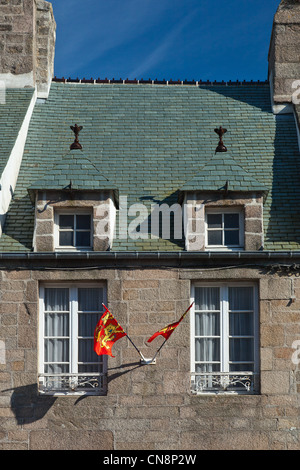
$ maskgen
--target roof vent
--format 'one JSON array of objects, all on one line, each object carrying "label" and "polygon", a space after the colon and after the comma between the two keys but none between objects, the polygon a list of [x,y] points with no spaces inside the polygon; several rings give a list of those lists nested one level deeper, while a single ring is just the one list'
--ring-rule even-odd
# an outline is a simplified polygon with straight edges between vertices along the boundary
[{"label": "roof vent", "polygon": [[219,143],[216,149],[216,152],[227,152],[227,149],[223,142],[223,136],[227,131],[228,130],[221,127],[214,129],[214,130],[219,136]]},{"label": "roof vent", "polygon": [[76,124],[74,125],[76,126],[70,126],[70,129],[74,132],[75,136],[75,139],[73,143],[70,147],[71,150],[77,150],[77,149],[81,150],[82,148],[81,144],[79,142],[79,132],[81,131],[83,127]]}]

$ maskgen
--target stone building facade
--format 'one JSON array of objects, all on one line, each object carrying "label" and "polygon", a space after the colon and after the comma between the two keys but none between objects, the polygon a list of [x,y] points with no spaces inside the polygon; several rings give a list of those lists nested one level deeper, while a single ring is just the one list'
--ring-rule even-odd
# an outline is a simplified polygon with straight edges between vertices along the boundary
[{"label": "stone building facade", "polygon": [[[1,66],[1,74],[14,73],[18,89],[9,89],[7,105],[0,109],[4,121],[13,107],[20,127],[26,113],[21,103],[33,104],[29,126],[24,131],[24,145],[15,188],[4,218],[0,247],[0,450],[99,450],[114,451],[137,450],[153,451],[240,450],[298,450],[300,446],[299,398],[300,376],[300,293],[299,154],[297,127],[297,109],[291,98],[278,101],[269,83],[221,85],[194,83],[169,84],[147,83],[126,84],[97,80],[92,84],[53,81],[46,99],[36,101],[38,82],[28,92],[26,75],[33,67],[18,71]],[[127,334],[113,345],[113,357],[92,355],[93,330],[105,303]],[[14,30],[15,18],[30,9],[33,26],[37,7],[46,22],[53,17],[49,2],[1,2],[0,24],[10,26],[2,35],[6,52],[9,32]],[[180,237],[149,233],[151,210],[156,202],[181,212],[183,231]],[[192,307],[164,345],[162,336],[149,343],[148,339],[158,330],[179,320],[191,303]],[[214,126],[223,124],[229,132],[224,138],[228,152],[214,152],[217,144]],[[81,150],[69,150],[75,122],[86,121],[80,134]],[[282,1],[277,12],[292,12],[300,25],[297,2]],[[250,126],[252,131],[246,147],[242,137]],[[0,154],[3,169],[12,153]],[[53,21],[43,31],[53,39]],[[275,40],[271,61],[279,60]],[[14,145],[14,134],[8,134],[7,139]],[[272,41],[276,38],[277,17]],[[204,129],[199,138],[198,126]]]},{"label": "stone building facade", "polygon": [[[115,258],[105,257],[106,268],[94,270],[91,262],[82,261],[81,267],[87,264],[86,268],[71,274],[68,265],[75,266],[70,260],[53,261],[49,258],[40,269],[38,260],[27,261],[15,260],[8,269],[2,271],[1,337],[5,338],[6,360],[1,363],[1,449],[56,449],[153,450],[266,449],[279,450],[299,448],[299,366],[292,362],[293,344],[299,337],[299,277],[295,274],[265,272],[265,262],[258,257],[256,268],[233,267],[228,259],[223,260],[224,269],[217,272],[211,269],[213,263],[205,257],[199,259],[201,270],[187,259],[183,264],[187,267],[178,267],[179,262],[162,259],[158,262],[154,254],[145,267],[139,260],[128,261],[127,256],[115,266]],[[163,320],[167,323],[179,317],[189,302],[191,283],[200,279],[229,282],[242,278],[257,283],[260,296],[260,393],[251,395],[199,395],[191,393],[189,368],[190,356],[190,331],[188,319],[162,350],[154,365],[141,365],[139,356],[126,337],[114,345],[115,358],[109,358],[108,389],[106,396],[66,397],[45,396],[37,394],[38,317],[38,283],[51,281],[66,282],[98,281],[105,282],[111,311],[118,312],[118,320],[146,357],[152,357],[157,347],[147,345],[146,340]],[[16,262],[25,269],[13,269]]]}]

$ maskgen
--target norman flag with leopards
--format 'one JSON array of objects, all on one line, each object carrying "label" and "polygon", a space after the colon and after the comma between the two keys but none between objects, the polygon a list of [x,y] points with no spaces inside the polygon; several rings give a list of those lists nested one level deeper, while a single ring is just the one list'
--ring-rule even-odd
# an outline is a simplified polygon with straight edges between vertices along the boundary
[{"label": "norman flag with leopards", "polygon": [[184,318],[193,305],[194,302],[193,302],[184,313],[178,321],[168,325],[162,329],[153,334],[148,340],[149,343],[153,341],[157,336],[161,335],[167,340],[176,328],[181,322]]},{"label": "norman flag with leopards", "polygon": [[95,329],[94,334],[94,350],[97,355],[109,355],[113,357],[111,349],[115,342],[121,338],[127,336],[125,332],[111,313],[103,303],[105,310],[100,319]]}]

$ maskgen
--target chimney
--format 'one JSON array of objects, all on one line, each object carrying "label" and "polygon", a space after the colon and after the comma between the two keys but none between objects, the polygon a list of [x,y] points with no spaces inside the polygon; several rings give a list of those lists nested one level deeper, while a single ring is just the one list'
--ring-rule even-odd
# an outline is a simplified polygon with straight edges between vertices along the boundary
[{"label": "chimney", "polygon": [[300,81],[300,0],[282,0],[274,17],[268,61],[269,60],[268,74],[272,92],[273,108],[275,113],[282,112],[291,112],[291,104],[297,90],[299,95]]},{"label": "chimney", "polygon": [[35,87],[37,90],[37,96],[41,98],[47,98],[54,72],[54,59],[56,32],[56,26],[51,3],[44,0],[3,0],[0,6],[0,77],[1,85],[7,88],[12,88]]}]

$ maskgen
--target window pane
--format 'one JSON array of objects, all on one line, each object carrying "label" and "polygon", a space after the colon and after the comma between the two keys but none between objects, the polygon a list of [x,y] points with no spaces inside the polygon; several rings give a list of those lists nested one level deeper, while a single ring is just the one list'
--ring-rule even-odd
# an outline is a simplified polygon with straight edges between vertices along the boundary
[{"label": "window pane", "polygon": [[88,364],[79,364],[78,367],[78,372],[81,373],[100,373],[103,365],[101,357],[103,356],[97,356],[97,360],[92,362],[98,362],[98,364],[92,364],[94,363]]},{"label": "window pane", "polygon": [[209,228],[222,228],[222,214],[207,214],[207,224]]},{"label": "window pane", "polygon": [[76,228],[79,229],[85,229],[90,230],[91,222],[91,216],[89,215],[77,215],[76,218]]},{"label": "window pane", "polygon": [[[59,374],[68,373],[69,371],[69,364],[46,364],[45,367],[45,373],[55,374]],[[59,388],[60,384],[60,379],[58,378],[53,380],[53,388]]]},{"label": "window pane", "polygon": [[91,245],[91,239],[90,241],[91,236],[90,231],[86,232],[76,232],[76,246],[78,247],[82,246],[87,247]]},{"label": "window pane", "polygon": [[195,287],[195,306],[196,310],[205,310],[203,311],[212,310],[220,310],[220,291],[219,287]]},{"label": "window pane", "polygon": [[195,313],[195,336],[220,336],[220,317],[219,313]]},{"label": "window pane", "polygon": [[225,230],[224,237],[226,246],[235,245],[239,245],[240,243],[240,239],[239,241],[240,235],[238,230]]},{"label": "window pane", "polygon": [[220,340],[211,338],[196,338],[195,343],[195,355],[196,361],[205,361],[203,362],[220,361]]},{"label": "window pane", "polygon": [[44,358],[45,362],[69,362],[69,339],[56,339],[50,338],[52,339],[45,339]]},{"label": "window pane", "polygon": [[209,364],[211,363],[207,363],[205,364],[196,364],[195,371],[195,372],[199,373],[204,372],[219,372],[220,370],[220,365],[219,363],[215,363]]},{"label": "window pane", "polygon": [[247,310],[253,310],[253,287],[229,287],[229,307],[231,311],[238,310],[236,311]]},{"label": "window pane", "polygon": [[78,324],[78,332],[79,336],[88,337],[93,336],[95,328],[100,318],[100,314],[96,313],[92,314],[84,313],[79,313]]},{"label": "window pane", "polygon": [[78,347],[78,361],[81,362],[95,362],[92,360],[93,354],[93,345],[91,340],[79,340]]},{"label": "window pane", "polygon": [[65,229],[74,229],[74,216],[72,215],[60,214],[59,217],[59,224],[60,228]]},{"label": "window pane", "polygon": [[254,371],[254,364],[252,363],[240,363],[236,364],[230,364],[229,368],[230,372],[243,372],[247,371],[252,372]]},{"label": "window pane", "polygon": [[45,310],[48,311],[69,311],[69,289],[67,288],[45,288]]},{"label": "window pane", "polygon": [[102,307],[103,297],[103,288],[78,288],[78,305],[79,311],[95,311],[99,312],[103,311],[103,305]]},{"label": "window pane", "polygon": [[59,313],[56,313],[52,314],[45,314],[45,335],[46,337],[51,336],[68,336],[69,334],[69,313],[65,314]]},{"label": "window pane", "polygon": [[73,232],[69,231],[60,231],[59,236],[59,245],[62,246],[73,246]]},{"label": "window pane", "polygon": [[253,339],[249,338],[242,338],[244,339],[236,338],[230,338],[229,343],[229,357],[230,361],[239,362],[253,361]]},{"label": "window pane", "polygon": [[102,362],[102,359],[94,352],[93,345],[93,339],[80,339],[78,345],[78,361],[81,362],[87,363],[96,362]]},{"label": "window pane", "polygon": [[208,245],[222,245],[222,231],[215,230],[211,231],[209,230],[207,233],[208,241]]},{"label": "window pane", "polygon": [[225,213],[224,216],[224,228],[239,228],[239,219],[240,217],[238,213],[235,214],[231,213]]},{"label": "window pane", "polygon": [[230,313],[229,316],[229,334],[232,336],[246,336],[244,335],[252,336],[253,334],[253,314],[251,313],[238,313],[234,312],[236,313]]}]

